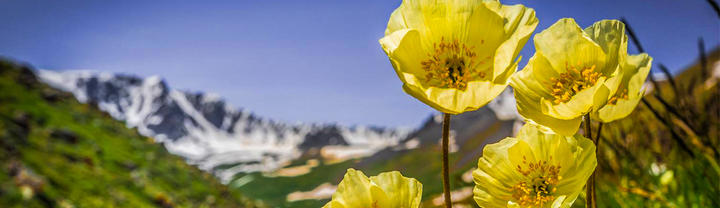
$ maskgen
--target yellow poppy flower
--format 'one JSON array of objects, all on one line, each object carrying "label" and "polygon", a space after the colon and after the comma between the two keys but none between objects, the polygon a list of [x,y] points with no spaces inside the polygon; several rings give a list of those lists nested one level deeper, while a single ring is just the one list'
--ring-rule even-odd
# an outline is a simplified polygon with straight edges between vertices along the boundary
[{"label": "yellow poppy flower", "polygon": [[[612,20],[602,20],[583,30],[570,18],[560,20],[547,29],[536,35],[534,40],[536,52],[525,68],[513,76],[510,84],[514,89],[519,113],[531,123],[536,123],[547,127],[556,133],[569,136],[574,134],[578,131],[583,115],[596,111],[606,104],[616,95],[622,99],[628,100],[621,96],[625,89],[632,90],[633,96],[637,95],[640,86],[629,86],[626,79],[619,75],[626,71],[630,74],[642,74],[637,67],[643,62],[639,58],[647,55],[627,56],[627,38],[624,33],[624,26],[620,21]],[[602,116],[604,117],[627,108],[608,108]]]},{"label": "yellow poppy flower", "polygon": [[634,110],[644,93],[642,86],[646,79],[651,68],[652,58],[647,54],[627,55],[627,37],[625,34],[625,26],[622,22],[614,20],[605,20],[596,23],[591,27],[585,29],[585,33],[589,34],[591,38],[599,42],[606,42],[606,44],[599,44],[608,50],[618,50],[618,55],[617,62],[619,71],[617,76],[607,79],[605,85],[608,91],[607,96],[607,101],[602,107],[596,108],[592,115],[597,120],[604,122],[609,122],[626,117]]},{"label": "yellow poppy flower", "polygon": [[339,184],[337,190],[333,195],[332,200],[322,207],[324,208],[416,208],[420,206],[422,191],[422,184],[413,178],[409,178],[403,177],[398,171],[386,172],[368,178],[362,171],[352,169],[348,169],[343,179]]},{"label": "yellow poppy flower", "polygon": [[520,5],[506,6],[496,1],[456,1],[404,0],[400,6],[392,13],[384,36],[379,42],[389,58],[398,76],[403,83],[403,90],[407,93],[441,112],[452,114],[456,114],[477,109],[483,106],[502,92],[507,85],[511,74],[516,70],[518,61],[516,57],[534,30],[538,23],[534,10]]},{"label": "yellow poppy flower", "polygon": [[623,65],[617,80],[621,80],[621,81],[614,95],[610,93],[606,104],[598,110],[594,112],[594,116],[596,119],[606,123],[623,118],[629,115],[635,108],[644,95],[644,89],[642,89],[643,84],[645,81],[651,68],[652,58],[646,54],[641,54],[629,56]]},{"label": "yellow poppy flower", "polygon": [[508,137],[495,144],[486,145],[483,151],[483,156],[479,159],[478,168],[472,173],[476,185],[474,189],[474,198],[479,206],[488,208],[499,207],[570,207],[582,191],[587,180],[593,172],[597,164],[595,152],[595,146],[590,140],[579,135],[573,137],[543,133],[537,125],[527,124],[521,128],[517,138]]}]

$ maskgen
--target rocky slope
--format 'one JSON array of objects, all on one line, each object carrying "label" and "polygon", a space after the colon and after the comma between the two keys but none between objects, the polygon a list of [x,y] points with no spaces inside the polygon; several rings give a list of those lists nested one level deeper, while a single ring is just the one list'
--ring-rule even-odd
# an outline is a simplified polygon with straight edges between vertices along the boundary
[{"label": "rocky slope", "polygon": [[234,189],[230,189],[211,175],[185,163],[183,158],[171,154],[160,145],[145,137],[91,105],[78,103],[71,94],[53,89],[39,82],[30,67],[20,65],[0,58],[0,207],[210,207],[264,207],[261,202],[248,199]]}]

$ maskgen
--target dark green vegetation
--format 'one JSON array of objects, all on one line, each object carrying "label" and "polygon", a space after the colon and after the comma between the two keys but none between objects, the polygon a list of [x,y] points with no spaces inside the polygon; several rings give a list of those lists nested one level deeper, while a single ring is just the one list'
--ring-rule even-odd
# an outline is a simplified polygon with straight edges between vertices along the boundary
[{"label": "dark green vegetation", "polygon": [[0,207],[255,207],[259,205],[221,184],[212,176],[186,164],[182,158],[169,154],[161,144],[154,143],[150,138],[140,136],[135,129],[131,129],[90,105],[78,103],[72,95],[55,90],[38,82],[30,69],[7,61],[0,61]]}]

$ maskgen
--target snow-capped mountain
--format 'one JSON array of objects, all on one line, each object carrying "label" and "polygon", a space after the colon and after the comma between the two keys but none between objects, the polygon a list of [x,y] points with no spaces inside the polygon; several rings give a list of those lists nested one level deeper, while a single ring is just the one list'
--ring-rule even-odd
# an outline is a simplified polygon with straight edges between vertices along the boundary
[{"label": "snow-capped mountain", "polygon": [[409,134],[410,129],[398,129],[358,126],[348,127],[331,124],[290,124],[261,118],[245,110],[239,110],[226,103],[216,95],[187,92],[171,89],[163,80],[156,76],[145,78],[87,71],[67,71],[61,72],[38,69],[37,74],[43,81],[54,87],[73,93],[79,101],[94,104],[116,119],[125,121],[127,125],[138,129],[140,133],[153,138],[164,145],[171,153],[185,157],[188,161],[204,170],[212,172],[227,183],[238,172],[272,171],[283,167],[307,152],[320,152],[325,157],[349,158],[368,156],[382,149],[396,145]]}]

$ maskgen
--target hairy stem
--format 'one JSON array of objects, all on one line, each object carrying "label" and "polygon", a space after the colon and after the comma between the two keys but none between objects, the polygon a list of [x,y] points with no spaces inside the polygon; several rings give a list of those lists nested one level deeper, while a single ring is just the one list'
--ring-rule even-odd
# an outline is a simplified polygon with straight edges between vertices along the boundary
[{"label": "hairy stem", "polygon": [[450,192],[449,173],[449,141],[450,119],[451,114],[443,113],[442,136],[442,157],[443,161],[442,166],[443,184],[445,207],[447,208],[451,208],[452,204]]},{"label": "hairy stem", "polygon": [[[588,181],[586,185],[586,208],[596,208],[597,206],[596,202],[595,187],[595,180],[597,171],[597,167],[593,172]],[[598,148],[597,144],[598,144],[597,139],[592,137],[591,120],[589,115],[585,115],[583,119],[584,133],[586,138],[591,139],[595,145],[596,143],[596,158],[597,156]],[[599,134],[598,137],[599,139]]]}]

